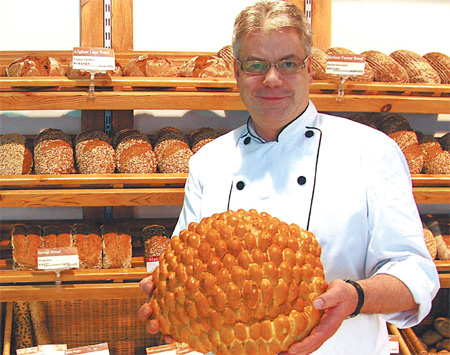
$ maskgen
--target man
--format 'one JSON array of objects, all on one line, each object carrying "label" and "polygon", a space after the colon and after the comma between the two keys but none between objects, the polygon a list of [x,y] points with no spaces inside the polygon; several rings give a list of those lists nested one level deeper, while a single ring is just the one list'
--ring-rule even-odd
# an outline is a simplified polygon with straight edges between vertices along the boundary
[{"label": "man", "polygon": [[[233,49],[236,59],[234,68],[240,95],[250,114],[247,124],[211,142],[191,158],[184,205],[174,235],[190,223],[229,209],[255,209],[266,212],[288,223],[294,223],[313,232],[322,247],[322,260],[329,288],[313,302],[314,307],[324,311],[320,324],[302,341],[291,346],[288,354],[389,354],[386,321],[401,327],[410,327],[420,322],[430,310],[431,302],[439,287],[438,275],[425,245],[420,217],[413,197],[408,167],[399,146],[383,133],[350,120],[318,113],[309,98],[309,84],[312,79],[309,56],[312,42],[310,28],[306,18],[294,5],[284,1],[272,2],[262,1],[244,10],[236,19],[233,40]],[[141,289],[150,294],[152,286],[151,278],[141,281]],[[145,321],[151,311],[146,303],[138,314]],[[153,320],[148,323],[149,332],[156,332],[159,323]]]}]

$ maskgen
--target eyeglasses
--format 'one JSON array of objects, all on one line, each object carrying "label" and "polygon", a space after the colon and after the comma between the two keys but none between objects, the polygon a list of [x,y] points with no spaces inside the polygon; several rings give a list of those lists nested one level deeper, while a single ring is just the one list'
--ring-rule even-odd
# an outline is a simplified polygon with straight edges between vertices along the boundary
[{"label": "eyeglasses", "polygon": [[255,60],[243,61],[237,60],[241,66],[241,70],[248,74],[259,75],[267,73],[272,66],[275,66],[280,73],[285,74],[289,74],[301,71],[306,66],[306,62],[309,56],[302,60],[295,58],[283,60],[279,61],[275,63],[271,63],[267,61],[259,60]]}]

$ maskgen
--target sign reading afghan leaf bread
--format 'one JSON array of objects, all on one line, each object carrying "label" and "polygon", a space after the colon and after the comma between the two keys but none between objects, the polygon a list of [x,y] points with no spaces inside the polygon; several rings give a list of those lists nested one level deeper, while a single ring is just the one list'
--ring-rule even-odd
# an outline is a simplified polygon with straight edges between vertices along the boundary
[{"label": "sign reading afghan leaf bread", "polygon": [[199,223],[194,223],[171,239],[171,243],[160,258],[160,264],[152,276],[156,287],[151,300],[155,318],[159,321],[162,333],[171,335],[176,341],[187,343],[192,349],[204,353],[210,351],[216,355],[229,354],[274,354],[288,350],[289,346],[307,336],[319,321],[322,313],[312,307],[312,301],[326,290],[327,285],[320,259],[321,248],[313,234],[293,224],[289,225],[265,213],[241,210],[221,213],[204,219]]}]

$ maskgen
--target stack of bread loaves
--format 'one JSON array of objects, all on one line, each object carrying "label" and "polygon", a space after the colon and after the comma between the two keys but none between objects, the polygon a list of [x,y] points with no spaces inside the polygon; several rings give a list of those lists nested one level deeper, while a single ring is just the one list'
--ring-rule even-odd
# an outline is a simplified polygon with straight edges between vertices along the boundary
[{"label": "stack of bread loaves", "polygon": [[156,132],[154,147],[159,171],[162,173],[187,173],[189,160],[193,153],[190,149],[187,136],[177,128],[169,127],[165,127]]},{"label": "stack of bread loaves", "polygon": [[74,153],[70,136],[61,130],[49,128],[50,129],[45,129],[39,133],[35,140],[34,151],[34,165],[36,174],[69,174],[75,172],[74,161]]},{"label": "stack of bread loaves", "polygon": [[80,173],[85,174],[98,174],[113,173],[115,170],[115,151],[112,145],[110,137],[104,132],[92,130],[85,130],[78,134],[75,141],[75,157],[77,166]]},{"label": "stack of bread loaves", "polygon": [[31,173],[33,165],[33,161],[32,150],[25,136],[15,133],[11,133],[0,136],[0,175],[26,175]]},{"label": "stack of bread loaves", "polygon": [[115,152],[116,165],[118,172],[125,173],[155,173],[157,166],[156,161],[156,157],[149,140],[145,134],[133,129],[125,129],[116,133],[112,142]]},{"label": "stack of bread loaves", "polygon": [[409,77],[409,82],[414,83],[419,83],[440,84],[441,80],[439,75],[425,58],[415,52],[408,50],[396,50],[389,55],[396,61],[403,67],[404,67]]},{"label": "stack of bread loaves", "polygon": [[159,320],[162,333],[171,335],[176,341],[187,343],[193,350],[203,353],[211,352],[218,355],[231,354],[269,355],[287,351],[289,346],[307,336],[320,320],[321,312],[312,307],[312,300],[324,292],[327,286],[320,258],[321,248],[313,234],[293,224],[289,225],[265,213],[239,210],[220,213],[203,219],[198,223],[192,223],[177,236],[172,237],[171,243],[160,258],[160,264],[152,275],[156,287],[150,301],[155,319]]}]

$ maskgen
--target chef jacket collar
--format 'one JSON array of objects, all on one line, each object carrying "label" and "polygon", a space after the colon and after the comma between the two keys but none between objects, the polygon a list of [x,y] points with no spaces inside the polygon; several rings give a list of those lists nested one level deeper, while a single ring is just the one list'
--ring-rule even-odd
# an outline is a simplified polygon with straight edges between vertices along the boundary
[{"label": "chef jacket collar", "polygon": [[[315,108],[309,101],[308,105],[302,113],[297,117],[286,125],[279,133],[277,137],[276,142],[283,138],[289,139],[290,134],[297,134],[297,130],[300,125],[304,124],[311,115],[317,113]],[[266,141],[257,134],[256,129],[250,115],[247,122],[247,129],[243,131],[240,139],[250,136],[256,139],[257,142],[262,143],[269,143]],[[311,116],[314,117],[315,115]]]}]

